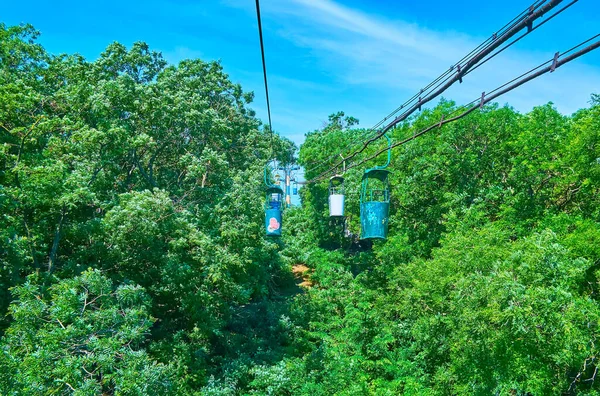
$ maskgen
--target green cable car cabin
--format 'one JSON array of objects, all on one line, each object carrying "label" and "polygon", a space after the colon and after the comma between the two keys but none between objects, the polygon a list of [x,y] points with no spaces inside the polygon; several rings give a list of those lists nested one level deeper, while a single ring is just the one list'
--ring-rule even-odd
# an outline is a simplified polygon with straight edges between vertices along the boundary
[{"label": "green cable car cabin", "polygon": [[389,165],[391,158],[391,141],[387,135],[384,135],[388,142],[388,157],[385,165],[368,169],[363,173],[360,200],[361,239],[379,239],[383,240],[387,238],[388,232],[390,201],[390,188],[389,179],[390,171],[385,169]]},{"label": "green cable car cabin", "polygon": [[383,169],[374,168],[368,170],[363,173],[360,203],[361,239],[386,239],[388,234],[388,226],[390,201],[389,177],[390,171]]}]

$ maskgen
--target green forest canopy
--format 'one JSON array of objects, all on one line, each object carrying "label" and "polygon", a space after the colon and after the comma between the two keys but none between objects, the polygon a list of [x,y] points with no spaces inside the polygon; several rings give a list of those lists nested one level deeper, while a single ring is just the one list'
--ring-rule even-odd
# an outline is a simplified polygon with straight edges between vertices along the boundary
[{"label": "green forest canopy", "polygon": [[[600,310],[600,97],[592,95],[590,107],[564,117],[548,103],[526,114],[495,104],[393,151],[390,238],[384,242],[359,242],[358,193],[362,168],[351,169],[346,175],[347,225],[328,219],[326,182],[311,184],[301,190],[303,206],[285,211],[282,240],[264,238],[262,170],[271,153],[269,133],[249,107],[253,95],[230,81],[219,63],[188,59],[172,66],[142,42],[128,48],[114,42],[92,63],[77,55],[49,55],[37,42],[37,32],[30,26],[0,27],[0,311],[0,393],[8,395],[105,394],[132,395],[332,395],[490,395],[600,394],[597,378]],[[297,160],[307,168],[332,155],[365,132],[353,117],[333,113],[327,126],[307,134]],[[391,137],[397,140],[457,109],[456,104],[444,100],[393,130]],[[289,159],[296,149],[290,141],[276,137],[275,150],[279,159]],[[291,267],[303,264],[311,270],[304,289],[298,288]],[[363,159],[380,147],[369,147]],[[307,179],[325,169],[314,169]]]}]

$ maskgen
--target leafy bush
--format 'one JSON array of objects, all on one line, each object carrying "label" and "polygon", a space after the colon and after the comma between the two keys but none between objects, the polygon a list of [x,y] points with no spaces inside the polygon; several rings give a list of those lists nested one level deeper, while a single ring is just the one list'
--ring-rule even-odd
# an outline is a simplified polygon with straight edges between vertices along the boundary
[{"label": "leafy bush", "polygon": [[16,287],[13,292],[16,301],[11,304],[10,312],[13,319],[3,341],[3,358],[2,385],[4,394],[43,394],[62,393],[85,394],[114,393],[126,395],[131,394],[163,394],[179,390],[179,382],[170,366],[154,362],[144,349],[154,320],[148,313],[152,303],[142,287],[124,284],[114,289],[112,282],[96,270],[89,270],[76,278],[60,281],[46,291],[33,275],[21,286]]}]

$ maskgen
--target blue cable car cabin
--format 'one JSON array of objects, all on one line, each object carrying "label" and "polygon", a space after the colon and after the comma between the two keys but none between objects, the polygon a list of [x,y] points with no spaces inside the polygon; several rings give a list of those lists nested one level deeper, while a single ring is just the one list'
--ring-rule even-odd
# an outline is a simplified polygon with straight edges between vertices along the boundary
[{"label": "blue cable car cabin", "polygon": [[376,168],[366,170],[363,175],[360,202],[361,235],[361,239],[386,239],[388,234],[388,227],[390,202],[389,171],[384,169]]},{"label": "blue cable car cabin", "polygon": [[283,208],[283,197],[284,193],[281,187],[276,185],[271,185],[266,189],[265,212],[265,219],[266,235],[269,236],[277,237],[281,236],[282,210]]}]

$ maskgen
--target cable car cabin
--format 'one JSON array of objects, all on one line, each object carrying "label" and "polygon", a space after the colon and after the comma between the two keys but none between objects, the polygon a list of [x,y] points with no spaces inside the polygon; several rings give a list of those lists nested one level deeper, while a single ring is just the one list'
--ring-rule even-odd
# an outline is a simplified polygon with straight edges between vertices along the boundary
[{"label": "cable car cabin", "polygon": [[298,195],[298,184],[296,181],[295,184],[293,186],[293,195]]},{"label": "cable car cabin", "polygon": [[361,239],[386,239],[388,232],[388,226],[390,202],[389,171],[379,168],[367,169],[363,175],[360,202]]},{"label": "cable car cabin", "polygon": [[277,237],[281,236],[282,208],[283,210],[283,197],[284,193],[282,188],[276,185],[273,185],[268,187],[266,191],[265,210],[265,217],[266,235],[269,236]]},{"label": "cable car cabin", "polygon": [[330,217],[343,217],[344,215],[345,198],[344,191],[344,177],[336,175],[331,177],[329,183],[329,207]]}]

